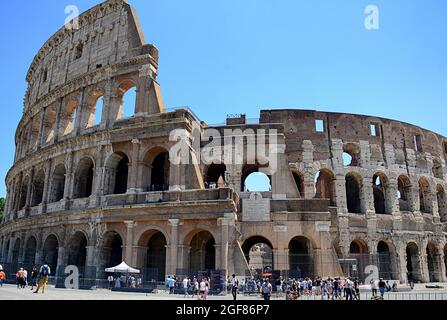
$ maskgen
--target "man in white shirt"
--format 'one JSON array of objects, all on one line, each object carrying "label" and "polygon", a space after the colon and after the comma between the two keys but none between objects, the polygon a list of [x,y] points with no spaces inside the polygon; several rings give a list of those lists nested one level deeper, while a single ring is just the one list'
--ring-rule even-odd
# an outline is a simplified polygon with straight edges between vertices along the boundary
[{"label": "man in white shirt", "polygon": [[233,300],[235,300],[237,299],[238,287],[239,283],[237,279],[235,274],[233,274],[231,279],[231,283],[232,289]]},{"label": "man in white shirt", "polygon": [[186,276],[183,281],[184,299],[185,298],[187,298],[188,294],[189,279]]}]

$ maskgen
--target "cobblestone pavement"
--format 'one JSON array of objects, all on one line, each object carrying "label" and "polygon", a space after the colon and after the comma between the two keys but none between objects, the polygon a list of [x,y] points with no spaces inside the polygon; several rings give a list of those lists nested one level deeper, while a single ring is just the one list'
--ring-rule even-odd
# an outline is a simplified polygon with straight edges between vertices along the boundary
[{"label": "cobblestone pavement", "polygon": [[[29,288],[25,289],[19,289],[14,285],[4,285],[0,290],[0,301],[3,300],[170,300],[189,301],[193,300],[191,297],[185,298],[181,295],[170,295],[166,293],[151,294],[139,293],[132,293],[114,292],[102,289],[96,290],[83,290],[57,289],[52,286],[48,286],[44,294],[40,293],[34,294]],[[440,284],[444,289],[426,289],[424,285],[417,285],[414,291],[408,292],[390,293],[385,295],[385,300],[447,300],[447,284]],[[249,296],[240,294],[237,300],[260,301],[263,299],[258,295],[253,295]],[[232,295],[225,296],[209,296],[209,300],[232,300]],[[361,295],[362,300],[370,300],[371,296],[369,292],[365,291]],[[300,300],[320,300],[322,297],[307,297]],[[277,298],[274,293],[271,300],[283,300],[286,298]]]}]

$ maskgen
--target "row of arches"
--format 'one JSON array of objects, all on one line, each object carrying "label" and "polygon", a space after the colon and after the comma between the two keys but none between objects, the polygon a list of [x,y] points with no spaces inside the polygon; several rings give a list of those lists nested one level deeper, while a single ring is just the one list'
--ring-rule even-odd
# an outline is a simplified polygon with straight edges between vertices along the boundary
[{"label": "row of arches", "polygon": [[[39,114],[35,115],[23,129],[18,139],[18,146],[17,151],[19,157],[23,157],[28,151],[37,147],[41,144],[46,144],[51,142],[57,137],[63,137],[73,133],[78,128],[82,130],[88,129],[101,124],[109,117],[114,121],[130,117],[134,115],[136,107],[136,83],[132,80],[128,79],[121,82],[116,88],[117,110],[107,110],[111,106],[104,103],[116,98],[105,99],[105,88],[93,88],[87,93],[85,98],[80,94],[68,96],[63,99],[61,110],[54,104],[47,107]],[[111,111],[114,114],[110,116]]]}]

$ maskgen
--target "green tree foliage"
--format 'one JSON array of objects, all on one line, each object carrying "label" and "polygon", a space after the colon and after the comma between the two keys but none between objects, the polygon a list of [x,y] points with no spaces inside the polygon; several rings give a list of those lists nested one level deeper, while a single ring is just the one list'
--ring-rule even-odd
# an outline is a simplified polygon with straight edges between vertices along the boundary
[{"label": "green tree foliage", "polygon": [[5,198],[0,198],[0,222],[2,219],[4,214],[5,204]]}]

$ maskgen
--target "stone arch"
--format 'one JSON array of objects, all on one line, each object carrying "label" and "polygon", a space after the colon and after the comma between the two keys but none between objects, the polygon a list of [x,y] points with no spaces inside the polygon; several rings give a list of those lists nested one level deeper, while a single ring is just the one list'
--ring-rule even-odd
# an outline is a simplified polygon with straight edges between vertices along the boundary
[{"label": "stone arch", "polygon": [[362,178],[359,174],[351,172],[345,176],[346,188],[346,192],[347,206],[348,212],[353,213],[362,213],[361,198],[361,194]]},{"label": "stone arch", "polygon": [[412,187],[410,179],[405,175],[400,175],[398,178],[398,188],[399,206],[399,210],[402,211],[412,211],[412,205],[411,200],[412,202],[412,196],[411,189]]},{"label": "stone arch", "polygon": [[427,244],[426,250],[427,260],[427,268],[429,275],[429,281],[432,282],[442,282],[442,270],[439,251],[435,243],[431,241],[430,240]]},{"label": "stone arch", "polygon": [[78,163],[76,170],[74,181],[74,199],[81,198],[86,198],[92,195],[93,190],[94,170],[94,161],[89,157],[83,157]]},{"label": "stone arch", "polygon": [[31,206],[33,207],[38,205],[42,203],[43,202],[43,198],[45,179],[45,173],[43,169],[41,169],[34,175],[33,182],[33,186],[32,197]]},{"label": "stone arch", "polygon": [[355,260],[356,260],[356,264],[357,268],[356,270],[352,270],[353,274],[359,278],[359,279],[364,280],[366,276],[365,273],[365,268],[369,263],[369,249],[367,244],[364,240],[360,239],[355,239],[350,243],[349,250],[349,258]]},{"label": "stone arch", "polygon": [[50,202],[49,200],[50,203],[57,202],[63,199],[64,197],[65,188],[66,170],[65,166],[63,163],[59,163],[55,168],[53,172],[51,185]]},{"label": "stone arch", "polygon": [[57,111],[56,106],[57,105],[53,104],[46,108],[45,115],[45,119],[43,125],[43,142],[44,144],[52,142],[55,137],[56,133],[56,127]]},{"label": "stone arch", "polygon": [[372,183],[373,187],[373,193],[375,213],[379,214],[392,214],[392,208],[389,187],[389,180],[387,176],[382,172],[378,172],[374,174]]},{"label": "stone arch", "polygon": [[30,182],[30,179],[28,175],[26,175],[21,184],[19,202],[19,208],[17,209],[21,210],[25,207],[27,200],[27,196],[28,186]]},{"label": "stone arch", "polygon": [[314,273],[314,249],[315,247],[310,239],[304,236],[296,236],[290,240],[288,245],[289,253],[289,262],[290,276],[293,278],[304,278],[308,277],[314,279],[316,275]]},{"label": "stone arch", "polygon": [[58,237],[54,234],[50,234],[45,238],[43,246],[43,260],[45,260],[48,264],[51,270],[50,270],[52,275],[55,275],[58,265],[58,255],[59,243]]},{"label": "stone arch", "polygon": [[118,113],[117,120],[133,116],[135,112],[136,108],[136,92],[132,92],[131,90],[136,89],[137,85],[134,81],[130,79],[126,79],[119,84],[118,89],[119,109]]},{"label": "stone arch", "polygon": [[167,249],[168,241],[165,233],[157,229],[150,229],[143,232],[138,241],[138,247],[141,248],[137,260],[141,260],[137,264],[142,267],[145,280],[165,281],[167,261]]},{"label": "stone arch", "polygon": [[269,181],[270,186],[269,187],[270,190],[262,190],[265,191],[270,191],[272,187],[272,176],[264,172],[263,168],[265,168],[268,166],[261,166],[257,164],[245,164],[242,169],[241,182],[241,191],[243,192],[247,190],[246,185],[247,178],[251,175],[255,173],[261,173],[267,177]]},{"label": "stone arch", "polygon": [[35,261],[36,254],[37,248],[37,241],[35,237],[33,236],[29,236],[26,242],[25,248],[24,263],[28,268],[39,262],[40,261]]},{"label": "stone arch", "polygon": [[193,230],[186,236],[185,240],[185,244],[189,246],[190,249],[189,254],[189,267],[190,273],[195,274],[200,270],[214,270],[216,267],[216,253],[215,248],[216,242],[215,238],[211,232],[202,228]]},{"label": "stone arch", "polygon": [[317,172],[315,178],[316,184],[315,182],[316,190],[316,197],[319,197],[330,200],[330,206],[336,206],[335,191],[335,181],[336,179],[334,173],[330,170],[324,168]]},{"label": "stone arch", "polygon": [[103,234],[100,243],[99,248],[98,277],[104,277],[105,273],[104,269],[109,267],[113,267],[120,264],[124,259],[123,251],[124,243],[124,237],[118,232],[114,230],[109,230]]},{"label": "stone arch", "polygon": [[102,111],[104,107],[104,94],[102,90],[95,89],[91,91],[87,100],[86,109],[83,118],[82,128],[88,128],[92,127],[101,123]]},{"label": "stone arch", "polygon": [[420,207],[420,211],[423,213],[432,213],[432,206],[430,202],[431,198],[430,185],[427,179],[423,177],[419,179],[419,191]]},{"label": "stone arch", "polygon": [[77,107],[78,103],[78,101],[72,98],[70,98],[66,103],[61,116],[60,121],[61,136],[65,136],[73,132],[75,128],[76,114]]},{"label": "stone arch", "polygon": [[439,215],[442,223],[443,222],[447,222],[447,198],[444,187],[442,185],[438,184],[436,189],[437,191],[437,200]]},{"label": "stone arch", "polygon": [[[360,164],[360,147],[358,144],[354,143],[345,143],[343,146],[343,157],[344,161],[343,161],[345,166],[359,166]],[[346,163],[348,158],[350,159],[350,163]]]},{"label": "stone arch", "polygon": [[169,190],[170,167],[169,152],[163,147],[158,146],[149,150],[146,154],[143,161],[145,166],[145,171],[144,169],[143,175],[145,183],[145,188],[150,191],[164,191]]},{"label": "stone arch", "polygon": [[422,277],[422,273],[420,259],[420,254],[418,246],[415,242],[411,241],[407,243],[406,251],[407,269],[407,275],[408,281],[421,282],[423,281]]},{"label": "stone arch", "polygon": [[106,187],[105,194],[123,194],[127,192],[128,186],[129,166],[130,162],[129,158],[126,153],[120,151],[112,154],[108,159],[106,163]]},{"label": "stone arch", "polygon": [[87,254],[88,238],[84,231],[80,231],[74,232],[69,241],[68,252],[68,265],[74,265],[78,267],[81,277],[85,273],[85,269],[87,260]]},{"label": "stone arch", "polygon": [[274,266],[273,247],[272,243],[268,239],[263,236],[256,235],[248,238],[243,242],[242,247],[245,256],[249,266],[251,270],[256,270],[257,274],[261,274],[264,273],[266,268],[269,267],[273,270]]},{"label": "stone arch", "polygon": [[303,173],[296,169],[292,169],[291,171],[293,176],[294,181],[297,188],[298,194],[301,198],[304,198],[305,194],[304,175]]},{"label": "stone arch", "polygon": [[[20,238],[16,238],[14,242],[14,244],[12,254],[12,263],[16,266],[22,263],[24,261],[21,261],[20,256],[21,244],[22,246],[21,240]],[[15,267],[14,269],[16,269]]]},{"label": "stone arch", "polygon": [[206,167],[205,172],[206,172],[205,179],[205,185],[208,187],[214,186],[218,187],[219,185],[219,181],[220,181],[225,183],[226,175],[226,169],[227,171],[225,164],[217,164],[213,163]]}]

